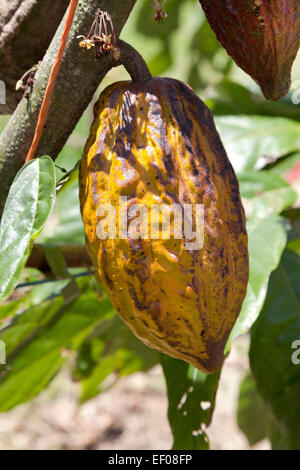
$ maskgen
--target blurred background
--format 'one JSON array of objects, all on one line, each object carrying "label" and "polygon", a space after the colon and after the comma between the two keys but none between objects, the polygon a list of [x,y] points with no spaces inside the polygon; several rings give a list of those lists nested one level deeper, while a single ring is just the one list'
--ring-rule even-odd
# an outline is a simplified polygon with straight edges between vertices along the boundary
[{"label": "blurred background", "polygon": [[[145,58],[153,75],[162,75],[176,78],[188,83],[213,111],[217,125],[231,160],[237,172],[273,165],[276,159],[275,173],[284,177],[299,159],[300,135],[300,55],[294,65],[292,90],[286,98],[278,103],[265,102],[256,83],[236,66],[219,44],[205,19],[197,0],[168,0],[166,8],[170,17],[162,24],[155,23],[152,18],[153,10],[149,1],[139,0],[120,36],[135,47]],[[0,449],[169,449],[173,443],[167,417],[167,405],[166,388],[160,365],[151,366],[155,363],[151,357],[144,361],[145,372],[134,372],[134,367],[115,384],[115,374],[107,373],[103,379],[93,383],[86,381],[84,390],[69,366],[78,359],[72,356],[52,382],[49,388],[29,403],[20,405],[11,411],[0,414]],[[236,340],[222,373],[213,422],[208,432],[212,449],[248,449],[252,445],[239,428],[237,413],[240,385],[249,368],[248,359],[249,338],[245,335]],[[59,194],[55,210],[46,228],[40,236],[39,242],[61,245],[82,245],[84,241],[83,229],[79,213],[77,172]],[[72,170],[81,157],[93,117],[92,102],[55,163],[68,171]],[[128,78],[125,71],[120,68],[111,71],[101,85],[100,90],[112,82]],[[267,449],[271,446],[265,438],[262,422],[262,439],[251,448]],[[299,195],[299,177],[291,183]],[[9,117],[1,116],[0,127],[4,127]],[[57,168],[57,177],[61,178],[64,174]],[[82,354],[81,373],[84,366],[84,354]],[[277,158],[290,154],[292,158]]]}]

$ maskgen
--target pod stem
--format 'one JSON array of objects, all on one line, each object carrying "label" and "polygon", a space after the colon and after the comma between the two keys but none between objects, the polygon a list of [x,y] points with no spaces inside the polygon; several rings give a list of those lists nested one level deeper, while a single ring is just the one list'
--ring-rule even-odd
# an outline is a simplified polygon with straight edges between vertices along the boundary
[{"label": "pod stem", "polygon": [[152,76],[150,71],[145,61],[141,55],[130,45],[124,41],[120,40],[118,42],[118,46],[120,50],[120,56],[115,65],[123,65],[131,77],[132,81],[137,82],[141,82],[151,80]]}]

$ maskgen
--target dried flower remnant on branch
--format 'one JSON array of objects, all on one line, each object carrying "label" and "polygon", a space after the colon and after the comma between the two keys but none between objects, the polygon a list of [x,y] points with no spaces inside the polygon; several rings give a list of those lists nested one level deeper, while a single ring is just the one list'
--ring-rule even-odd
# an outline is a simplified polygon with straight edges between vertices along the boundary
[{"label": "dried flower remnant on branch", "polygon": [[89,33],[87,37],[83,36],[78,36],[78,38],[82,38],[82,40],[79,44],[81,48],[89,50],[95,46],[96,54],[96,59],[99,60],[104,56],[112,53],[116,61],[119,59],[120,54],[119,50],[117,46],[117,41],[112,20],[108,12],[105,12],[99,9],[98,9],[96,13],[95,18],[91,27]]},{"label": "dried flower remnant on branch", "polygon": [[38,69],[40,62],[37,63],[39,64],[36,64],[22,76],[20,80],[17,82],[16,87],[16,91],[23,90],[24,94],[23,96],[27,99],[29,99],[31,92],[33,88],[34,78]]},{"label": "dried flower remnant on branch", "polygon": [[162,22],[166,19],[168,18],[168,13],[163,10],[167,2],[167,0],[163,0],[161,4],[160,1],[161,0],[153,0],[152,5],[152,6],[155,10],[155,12],[153,15],[154,20],[158,22]]}]

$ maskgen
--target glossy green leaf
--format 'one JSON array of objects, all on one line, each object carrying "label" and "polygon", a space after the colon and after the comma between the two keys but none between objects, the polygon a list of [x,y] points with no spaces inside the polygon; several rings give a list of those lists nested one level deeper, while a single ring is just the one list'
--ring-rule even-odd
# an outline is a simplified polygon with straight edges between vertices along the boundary
[{"label": "glossy green leaf", "polygon": [[239,174],[239,181],[241,194],[246,200],[247,213],[248,217],[265,217],[274,214],[280,214],[283,210],[292,206],[297,201],[297,194],[285,180],[280,177],[280,176],[269,171],[257,171],[249,170]]},{"label": "glossy green leaf", "polygon": [[290,250],[295,252],[300,255],[300,239],[295,239],[290,241],[287,246]]},{"label": "glossy green leaf", "polygon": [[280,443],[275,444],[281,448],[300,450],[300,444],[300,339],[300,284],[299,280],[300,266],[300,256],[290,250],[286,250],[279,266],[271,276],[267,297],[262,312],[252,329],[250,355],[251,368],[256,380],[258,390],[267,402],[271,408],[276,426],[280,433]]},{"label": "glossy green leaf", "polygon": [[13,319],[9,322],[1,327],[0,332],[0,339],[5,343],[8,356],[13,355],[13,353],[24,346],[28,342],[34,338],[39,329],[49,324],[49,322],[56,314],[59,309],[63,304],[62,298],[58,297],[52,301],[47,301],[39,305],[31,307],[23,314]]},{"label": "glossy green leaf", "polygon": [[300,120],[299,111],[298,107],[293,104],[290,96],[286,96],[286,98],[277,102],[267,101],[263,96],[258,87],[254,89],[253,83],[247,88],[243,80],[243,84],[236,82],[225,76],[226,77],[215,85],[212,94],[208,101],[209,106],[215,116],[220,115],[231,115],[235,114],[240,115],[257,115],[279,117],[284,117],[298,121]]},{"label": "glossy green leaf", "polygon": [[216,118],[216,124],[226,149],[231,162],[236,172],[262,167],[268,162],[280,157],[296,151],[300,149],[299,135],[300,131],[300,123],[289,119],[277,117],[277,118],[257,116],[221,116]]},{"label": "glossy green leaf", "polygon": [[120,377],[140,371],[145,371],[157,364],[159,361],[159,355],[157,351],[147,347],[138,339],[133,334],[117,315],[98,326],[97,332],[93,333],[93,337],[87,340],[80,349],[77,361],[77,367],[74,374],[76,378],[81,380],[82,387],[81,402],[85,402],[101,392],[105,389],[103,383],[106,378],[114,374],[114,382]]},{"label": "glossy green leaf", "polygon": [[106,297],[99,299],[98,295],[89,288],[86,280],[86,285],[78,299],[64,306],[62,296],[28,310],[0,333],[0,340],[4,341],[7,353],[7,367],[2,366],[3,372],[0,379],[0,411],[6,411],[25,401],[31,399],[43,390],[69,356],[71,351],[78,349],[83,342],[99,323],[115,314],[110,303]]},{"label": "glossy green leaf", "polygon": [[4,304],[5,305],[0,305],[0,327],[2,322],[8,321],[12,320],[14,316],[21,314],[32,307],[37,306],[48,299],[60,295],[69,282],[69,279],[64,279],[64,280],[42,283],[44,284],[37,285],[27,292],[22,296],[17,299]]},{"label": "glossy green leaf", "polygon": [[46,258],[47,262],[51,269],[51,271],[56,279],[61,279],[65,278],[68,279],[68,282],[61,291],[64,297],[65,303],[69,303],[77,298],[79,294],[79,290],[76,281],[72,276],[68,270],[64,256],[61,250],[58,246],[46,244],[42,246],[42,250]]},{"label": "glossy green leaf", "polygon": [[215,405],[215,398],[221,371],[215,373],[210,375],[205,374],[183,361],[177,360],[162,354],[162,364],[167,386],[169,404],[168,417],[174,438],[173,449],[178,450],[205,450],[209,448],[209,443],[206,430],[211,421]]},{"label": "glossy green leaf", "polygon": [[32,241],[36,238],[44,226],[49,215],[53,207],[55,199],[55,173],[53,161],[48,157],[41,157],[43,158],[33,160],[23,167],[17,175],[10,189],[2,217],[0,232],[0,301],[2,301],[10,295],[21,274],[23,268],[30,253]]},{"label": "glossy green leaf", "polygon": [[269,412],[266,404],[260,394],[257,392],[255,379],[254,378],[250,371],[248,371],[245,376],[240,386],[237,415],[237,421],[240,429],[246,436],[250,446],[252,446],[268,436],[270,424],[269,423]]},{"label": "glossy green leaf", "polygon": [[287,236],[283,224],[283,219],[277,216],[272,216],[262,219],[250,219],[247,224],[248,236],[250,267],[249,280],[246,297],[243,304],[241,312],[228,340],[227,349],[228,349],[233,339],[242,334],[247,332],[257,318],[262,308],[266,296],[269,279],[271,272],[276,269],[280,261],[281,256],[287,242]]},{"label": "glossy green leaf", "polygon": [[273,174],[278,174],[282,176],[282,177],[292,169],[295,165],[299,164],[300,160],[300,152],[296,152],[291,155],[288,156],[279,160],[270,168],[269,172]]},{"label": "glossy green leaf", "polygon": [[42,244],[69,245],[83,245],[85,242],[85,237],[83,223],[81,218],[79,202],[78,175],[78,171],[75,171],[70,178],[67,183],[63,185],[58,194],[55,206],[52,214],[44,230],[38,239],[38,243]]},{"label": "glossy green leaf", "polygon": [[280,189],[284,187],[288,188],[290,187],[289,183],[285,181],[282,177],[269,171],[264,170],[258,171],[248,170],[238,174],[238,178],[240,187],[241,196],[247,198],[251,198],[258,197],[264,193]]}]

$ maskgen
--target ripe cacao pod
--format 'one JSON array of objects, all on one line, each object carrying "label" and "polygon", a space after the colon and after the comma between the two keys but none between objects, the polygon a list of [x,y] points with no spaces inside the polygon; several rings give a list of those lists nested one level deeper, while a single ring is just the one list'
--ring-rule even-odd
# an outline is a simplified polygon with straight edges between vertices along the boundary
[{"label": "ripe cacao pod", "polygon": [[291,82],[291,69],[300,45],[300,0],[200,0],[209,23],[221,44],[225,47],[228,53],[242,69],[258,82],[266,98],[275,101],[280,99],[288,92]]},{"label": "ripe cacao pod", "polygon": [[[95,107],[95,118],[81,164],[80,177],[80,194],[81,208],[89,253],[114,307],[133,332],[148,346],[190,363],[206,373],[215,372],[223,362],[225,343],[240,311],[246,290],[248,278],[248,255],[244,211],[241,203],[237,179],[219,137],[210,111],[188,86],[178,80],[157,77],[143,82],[118,82],[108,87],[101,95]],[[150,212],[150,207],[160,204],[183,207],[189,204],[202,204],[204,208],[204,244],[202,249],[187,249],[187,237],[177,240],[174,235],[174,219],[170,239],[154,239],[141,233],[141,239],[119,236],[121,210],[119,204],[119,197],[128,198],[128,214],[135,203],[141,204]],[[110,203],[116,210],[116,238],[99,239],[97,228],[100,221],[99,207],[107,207]],[[160,236],[164,233],[163,225],[160,225]]]}]

